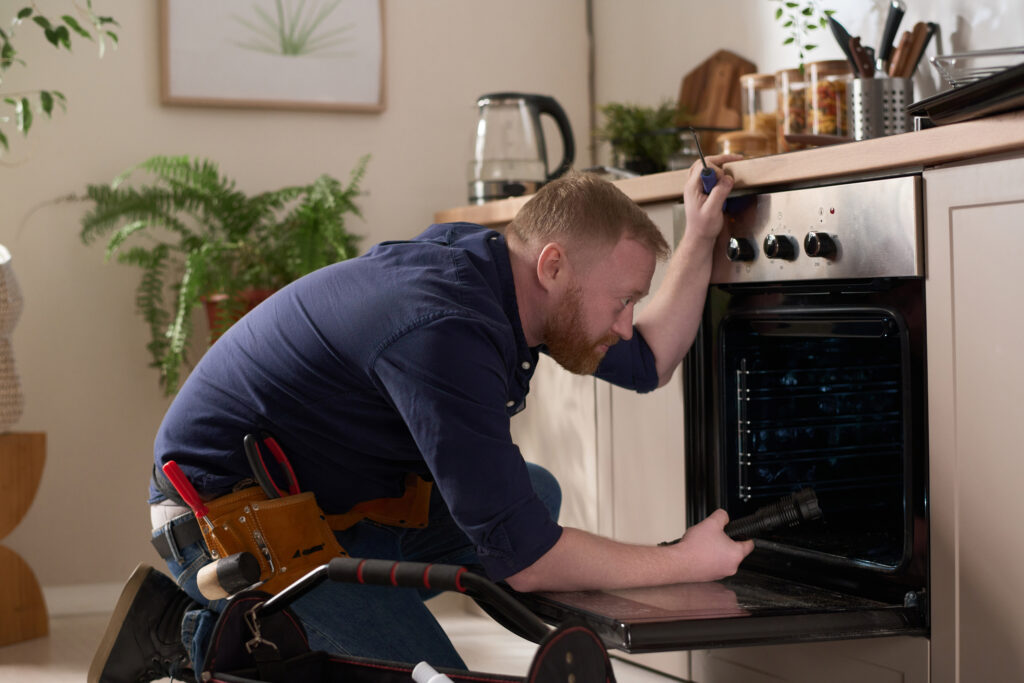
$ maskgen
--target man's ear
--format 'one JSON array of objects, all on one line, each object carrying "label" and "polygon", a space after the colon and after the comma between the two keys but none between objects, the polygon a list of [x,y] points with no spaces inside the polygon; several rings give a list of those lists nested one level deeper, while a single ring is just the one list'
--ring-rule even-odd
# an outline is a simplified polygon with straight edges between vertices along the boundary
[{"label": "man's ear", "polygon": [[568,284],[571,272],[564,247],[556,242],[550,242],[542,248],[537,258],[537,277],[541,287],[550,292]]}]

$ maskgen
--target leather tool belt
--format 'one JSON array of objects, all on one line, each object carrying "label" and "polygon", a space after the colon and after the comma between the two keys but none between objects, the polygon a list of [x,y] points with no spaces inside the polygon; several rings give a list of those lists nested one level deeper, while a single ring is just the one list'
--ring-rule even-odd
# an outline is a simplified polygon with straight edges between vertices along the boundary
[{"label": "leather tool belt", "polygon": [[361,502],[345,513],[326,515],[319,508],[311,491],[269,499],[262,489],[256,486],[245,488],[207,502],[209,513],[202,523],[194,517],[180,523],[173,521],[151,540],[154,546],[163,559],[174,559],[175,550],[203,538],[214,560],[244,551],[256,557],[260,565],[261,590],[273,594],[308,572],[335,557],[347,555],[332,532],[343,531],[364,520],[369,520],[383,525],[423,529],[428,523],[432,484],[411,473],[406,476],[404,495],[394,498],[382,498]]}]

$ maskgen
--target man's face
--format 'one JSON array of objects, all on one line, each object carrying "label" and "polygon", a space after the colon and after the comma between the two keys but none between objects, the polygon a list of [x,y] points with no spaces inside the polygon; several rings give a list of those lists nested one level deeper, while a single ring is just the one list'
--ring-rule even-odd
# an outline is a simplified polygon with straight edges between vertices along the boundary
[{"label": "man's face", "polygon": [[631,339],[635,303],[648,293],[656,262],[655,256],[638,242],[624,237],[612,250],[597,259],[581,273],[575,273],[571,284],[548,318],[544,339],[551,357],[570,372],[585,375],[593,374],[610,347],[621,339]]}]

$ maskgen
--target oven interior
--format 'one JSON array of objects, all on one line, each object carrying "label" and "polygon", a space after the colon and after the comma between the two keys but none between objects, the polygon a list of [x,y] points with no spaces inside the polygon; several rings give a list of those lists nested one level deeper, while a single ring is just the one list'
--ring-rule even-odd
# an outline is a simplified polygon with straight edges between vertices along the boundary
[{"label": "oven interior", "polygon": [[813,487],[825,516],[820,520],[771,532],[760,540],[765,546],[883,568],[896,568],[906,560],[907,474],[905,464],[909,435],[904,425],[907,378],[903,370],[908,352],[904,325],[894,311],[837,309],[797,314],[783,310],[732,316],[722,321],[720,337],[721,434],[724,490],[722,500],[731,517],[744,516],[802,487]]}]

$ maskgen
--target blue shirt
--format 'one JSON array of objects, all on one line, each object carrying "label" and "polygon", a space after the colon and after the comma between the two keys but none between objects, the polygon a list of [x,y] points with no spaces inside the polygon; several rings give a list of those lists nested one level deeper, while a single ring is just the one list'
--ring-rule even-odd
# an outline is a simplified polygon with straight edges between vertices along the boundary
[{"label": "blue shirt", "polygon": [[[523,458],[510,436],[510,417],[523,408],[540,349],[528,347],[520,322],[507,246],[501,234],[470,223],[435,224],[414,240],[381,243],[360,257],[323,268],[286,286],[231,327],[204,355],[169,408],[155,440],[156,466],[175,460],[198,491],[207,496],[221,495],[250,474],[242,446],[244,434],[265,430],[275,436],[290,459],[302,490],[312,491],[327,514],[343,513],[360,501],[401,495],[406,472],[433,480],[456,522],[470,537],[489,576],[500,580],[529,566],[554,545],[561,531],[532,489]],[[653,355],[640,335],[612,347],[596,374],[621,386],[647,392],[658,384]],[[161,498],[151,489],[151,502]]]}]

